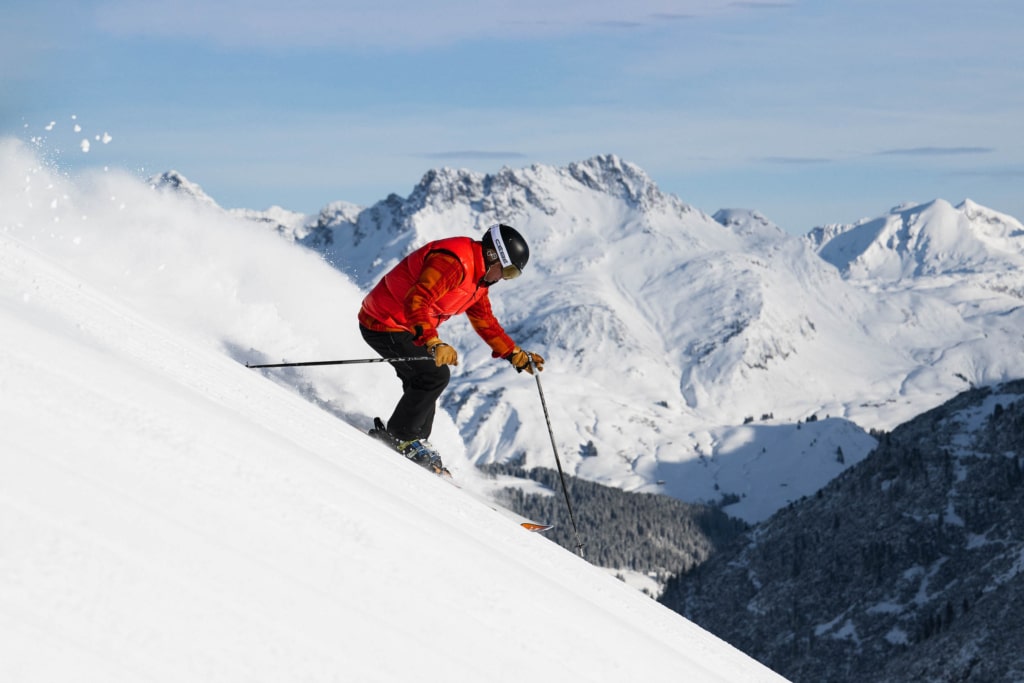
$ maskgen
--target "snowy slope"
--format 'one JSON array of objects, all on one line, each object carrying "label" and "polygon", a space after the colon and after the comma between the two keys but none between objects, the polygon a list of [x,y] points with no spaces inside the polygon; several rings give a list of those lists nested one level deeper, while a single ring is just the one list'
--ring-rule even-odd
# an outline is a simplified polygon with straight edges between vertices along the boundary
[{"label": "snowy slope", "polygon": [[78,187],[38,166],[22,148],[4,140],[0,173],[0,467],[0,679],[21,681],[546,680],[620,680],[763,681],[782,680],[747,657],[542,537],[526,533],[465,493],[394,456],[330,413],[361,416],[350,384],[326,381],[307,391],[326,411],[231,358],[249,352],[245,339],[280,343],[299,353],[321,353],[320,340],[352,341],[344,306],[359,301],[341,277],[313,256],[204,207],[161,196],[128,178],[107,174]]}]

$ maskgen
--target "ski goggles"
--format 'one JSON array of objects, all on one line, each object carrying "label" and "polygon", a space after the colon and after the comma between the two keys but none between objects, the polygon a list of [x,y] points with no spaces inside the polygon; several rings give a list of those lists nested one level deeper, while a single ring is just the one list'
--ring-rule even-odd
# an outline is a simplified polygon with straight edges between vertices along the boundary
[{"label": "ski goggles", "polygon": [[502,239],[500,231],[500,225],[494,225],[489,230],[490,236],[502,267],[502,279],[509,280],[519,277],[522,273],[521,269],[513,263],[506,247]]}]

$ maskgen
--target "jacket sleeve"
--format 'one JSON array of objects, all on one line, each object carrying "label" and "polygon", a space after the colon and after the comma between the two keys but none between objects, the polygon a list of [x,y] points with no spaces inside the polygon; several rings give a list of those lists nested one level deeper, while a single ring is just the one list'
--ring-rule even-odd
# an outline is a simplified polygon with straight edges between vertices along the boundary
[{"label": "jacket sleeve", "polygon": [[426,258],[418,280],[407,292],[403,301],[405,316],[416,335],[414,342],[420,345],[438,335],[436,327],[440,321],[431,312],[436,301],[458,285],[466,275],[460,261],[453,255],[445,252],[436,251],[430,253]]},{"label": "jacket sleeve", "polygon": [[475,331],[492,349],[492,356],[496,358],[503,358],[511,354],[515,347],[513,340],[509,337],[495,317],[488,297],[486,294],[465,312]]}]

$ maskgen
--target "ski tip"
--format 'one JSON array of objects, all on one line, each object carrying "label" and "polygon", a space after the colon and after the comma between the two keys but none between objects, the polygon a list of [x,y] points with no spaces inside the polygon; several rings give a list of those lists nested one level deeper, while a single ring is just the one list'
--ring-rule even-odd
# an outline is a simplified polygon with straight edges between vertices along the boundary
[{"label": "ski tip", "polygon": [[543,532],[552,529],[554,525],[544,524],[540,524],[532,522],[521,522],[520,526],[529,531],[536,532]]}]

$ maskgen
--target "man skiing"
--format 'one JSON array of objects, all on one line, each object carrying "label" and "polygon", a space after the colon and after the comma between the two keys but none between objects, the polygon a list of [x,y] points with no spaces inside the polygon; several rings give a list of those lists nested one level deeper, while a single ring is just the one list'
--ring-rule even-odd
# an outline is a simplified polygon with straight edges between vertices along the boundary
[{"label": "man skiing", "polygon": [[500,224],[490,227],[480,241],[467,237],[454,237],[431,242],[413,252],[388,272],[364,299],[358,317],[361,334],[367,343],[384,358],[432,358],[434,362],[412,360],[391,363],[403,386],[403,394],[386,425],[378,417],[370,434],[390,444],[407,457],[438,474],[447,474],[439,455],[427,440],[431,433],[437,400],[451,379],[449,365],[458,365],[458,352],[439,338],[437,327],[452,316],[465,313],[474,329],[491,348],[493,357],[506,359],[519,371],[543,370],[544,358],[520,348],[506,333],[493,314],[489,298],[489,288],[501,280],[519,277],[529,258],[529,248],[521,234],[509,225]]}]

